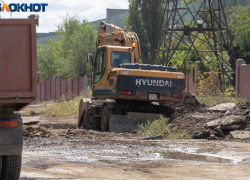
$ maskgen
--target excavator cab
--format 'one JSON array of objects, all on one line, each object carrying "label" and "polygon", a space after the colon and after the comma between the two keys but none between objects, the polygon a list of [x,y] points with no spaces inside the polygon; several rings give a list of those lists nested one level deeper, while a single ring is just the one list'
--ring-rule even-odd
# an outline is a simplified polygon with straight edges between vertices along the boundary
[{"label": "excavator cab", "polygon": [[128,52],[121,52],[115,51],[111,53],[111,66],[116,67],[117,67],[121,64],[127,63],[131,63],[131,54]]},{"label": "excavator cab", "polygon": [[101,91],[114,88],[115,79],[113,79],[112,74],[111,76],[113,70],[118,68],[120,64],[127,64],[134,63],[134,54],[132,46],[131,48],[125,47],[102,46],[97,49],[97,50],[94,56],[90,55],[89,54],[88,59],[92,59],[93,69],[93,90],[97,91]]}]

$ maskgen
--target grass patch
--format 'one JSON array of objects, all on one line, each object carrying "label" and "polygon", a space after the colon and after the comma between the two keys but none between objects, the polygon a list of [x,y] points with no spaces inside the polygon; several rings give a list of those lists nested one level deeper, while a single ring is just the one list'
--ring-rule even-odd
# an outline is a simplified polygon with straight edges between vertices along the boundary
[{"label": "grass patch", "polygon": [[170,125],[168,122],[168,118],[164,118],[161,114],[159,119],[156,119],[152,122],[151,123],[148,119],[147,123],[139,125],[139,127],[141,135],[145,136],[149,136],[161,134],[163,137],[163,139],[190,139],[191,137],[187,132],[186,130],[174,130],[176,131],[170,130]]},{"label": "grass patch", "polygon": [[202,105],[203,103],[207,106],[213,106],[218,104],[227,103],[236,103],[236,104],[241,102],[246,101],[242,99],[238,97],[238,98],[231,94],[232,93],[228,93],[224,92],[226,93],[222,93],[215,95],[200,94],[197,98]]},{"label": "grass patch", "polygon": [[79,108],[79,104],[80,100],[84,97],[81,96],[75,97],[71,94],[66,96],[64,95],[57,101],[51,101],[50,104],[47,104],[46,109],[41,115],[43,117],[77,117],[78,115]]},{"label": "grass patch", "polygon": [[30,116],[39,115],[45,112],[43,111],[46,111],[46,103],[37,103],[39,104],[35,104],[37,105],[33,107],[29,106],[28,106],[21,111],[18,112],[23,116]]},{"label": "grass patch", "polygon": [[90,87],[89,87],[81,92],[80,91],[80,96],[76,96],[76,97],[70,92],[65,95],[61,96],[59,100],[56,101],[54,100],[44,102],[40,102],[36,104],[35,108],[30,106],[27,107],[21,111],[19,112],[23,115],[25,116],[39,115],[42,117],[74,117],[74,118],[78,117],[79,105],[81,99],[86,98],[91,98],[92,96],[92,91]]}]

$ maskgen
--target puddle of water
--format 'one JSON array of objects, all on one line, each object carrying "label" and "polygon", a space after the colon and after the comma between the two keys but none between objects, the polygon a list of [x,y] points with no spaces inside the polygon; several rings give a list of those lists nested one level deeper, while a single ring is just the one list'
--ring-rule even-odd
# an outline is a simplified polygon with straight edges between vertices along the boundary
[{"label": "puddle of water", "polygon": [[228,164],[234,162],[230,159],[227,159],[218,157],[202,155],[193,154],[189,154],[181,152],[175,152],[167,151],[159,154],[166,159],[182,160],[185,161],[198,161],[211,163],[215,163]]}]

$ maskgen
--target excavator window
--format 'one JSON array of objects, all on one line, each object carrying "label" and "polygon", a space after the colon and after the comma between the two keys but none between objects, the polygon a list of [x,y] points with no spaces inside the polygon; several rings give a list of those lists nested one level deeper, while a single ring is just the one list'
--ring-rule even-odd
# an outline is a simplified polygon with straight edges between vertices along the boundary
[{"label": "excavator window", "polygon": [[121,64],[127,63],[131,63],[131,54],[128,52],[112,52],[111,55],[111,64],[113,67],[117,67]]},{"label": "excavator window", "polygon": [[102,47],[104,48],[101,48],[97,49],[97,51],[95,57],[94,70],[93,83],[95,84],[99,82],[104,75],[106,68],[106,48]]}]

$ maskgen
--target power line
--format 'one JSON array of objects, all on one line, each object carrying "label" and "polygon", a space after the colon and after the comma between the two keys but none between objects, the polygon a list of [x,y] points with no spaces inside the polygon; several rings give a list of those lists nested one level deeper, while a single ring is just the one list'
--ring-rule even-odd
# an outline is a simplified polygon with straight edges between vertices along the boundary
[{"label": "power line", "polygon": [[[102,2],[90,7],[85,9],[72,14],[69,14],[69,16],[74,15],[87,10],[99,5],[107,1],[108,0],[106,0],[102,1]],[[39,21],[44,21],[58,19],[63,18],[66,16],[61,16],[61,17],[49,19],[44,19]]]},{"label": "power line", "polygon": [[[92,20],[90,21],[93,21],[98,18],[106,14],[106,13],[103,14],[98,16]],[[128,1],[124,1],[123,3],[115,7],[114,8],[114,9],[126,3]]]},{"label": "power line", "polygon": [[52,6],[58,2],[62,0],[57,0],[57,1],[53,3],[46,8],[48,8]]}]

